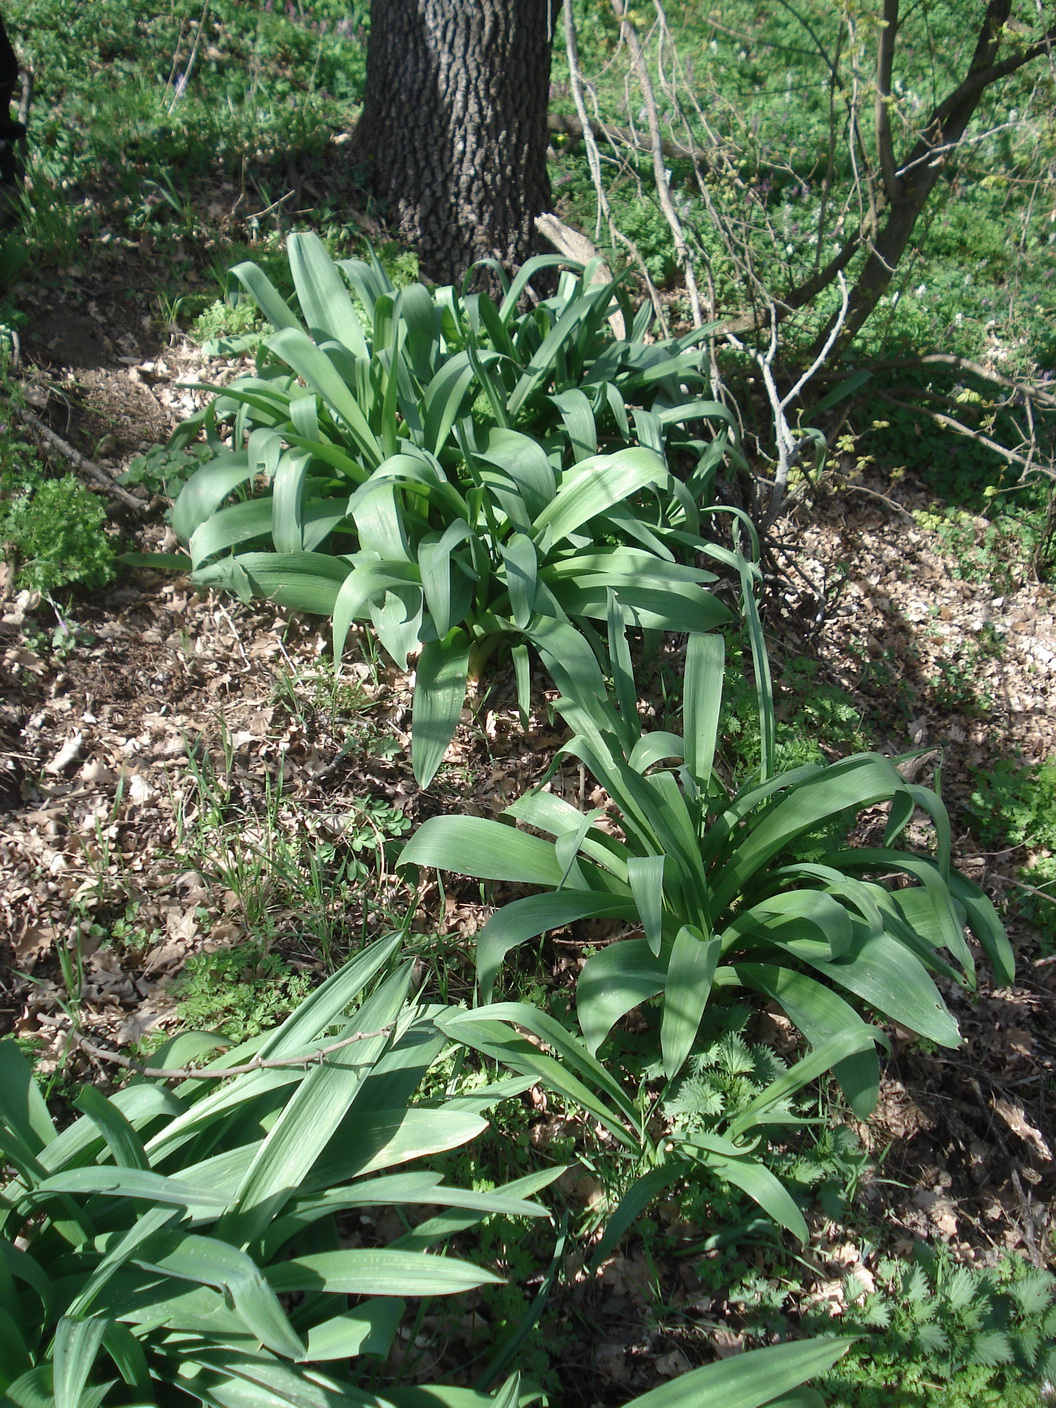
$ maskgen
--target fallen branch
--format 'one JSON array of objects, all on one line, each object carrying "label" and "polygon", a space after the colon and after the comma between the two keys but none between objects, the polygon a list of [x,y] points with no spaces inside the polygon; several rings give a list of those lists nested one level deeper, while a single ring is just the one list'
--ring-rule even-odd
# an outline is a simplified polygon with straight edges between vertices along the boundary
[{"label": "fallen branch", "polygon": [[263,1070],[299,1067],[305,1068],[314,1064],[322,1064],[327,1057],[357,1042],[389,1035],[395,1028],[396,1023],[391,1023],[374,1031],[357,1033],[305,1055],[273,1059],[257,1057],[241,1065],[215,1070],[194,1066],[175,1068],[152,1067],[98,1046],[76,1033],[71,1033],[74,1043],[92,1057],[108,1062],[146,1077],[167,1080],[202,1079],[219,1080]]},{"label": "fallen branch", "polygon": [[3,403],[9,411],[19,419],[38,444],[57,451],[78,470],[106,490],[110,496],[139,513],[148,512],[149,504],[118,485],[103,468],[82,454],[30,412],[5,397]]}]

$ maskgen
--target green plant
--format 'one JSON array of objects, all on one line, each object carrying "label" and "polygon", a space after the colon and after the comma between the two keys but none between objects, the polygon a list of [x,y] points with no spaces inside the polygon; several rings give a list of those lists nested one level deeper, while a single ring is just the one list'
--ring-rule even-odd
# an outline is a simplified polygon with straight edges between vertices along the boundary
[{"label": "green plant", "polygon": [[[789,1066],[767,1045],[747,1042],[743,1033],[752,1015],[749,1007],[733,1004],[717,1012],[722,1034],[700,1044],[700,1049],[689,1057],[680,1075],[664,1090],[658,1110],[675,1141],[700,1132],[719,1136],[754,1102],[788,1074]],[[848,1194],[856,1185],[867,1158],[849,1127],[816,1118],[817,1101],[806,1098],[802,1092],[791,1090],[770,1104],[770,1116],[778,1143],[760,1146],[759,1158],[800,1201],[819,1196],[828,1214],[837,1215],[849,1200]],[[732,1224],[745,1222],[744,1195],[740,1189],[729,1189],[727,1215],[715,1215],[720,1200],[713,1180],[692,1179],[682,1196],[684,1219],[694,1226],[719,1225],[718,1239],[727,1239]],[[654,1078],[663,1074],[655,1068],[646,1073]]]},{"label": "green plant", "polygon": [[[539,257],[525,266],[497,306],[487,297],[414,284],[397,292],[376,260],[331,262],[318,238],[302,233],[287,241],[303,326],[255,264],[242,264],[233,271],[275,328],[256,376],[238,379],[176,433],[179,446],[204,427],[217,456],[187,483],[172,516],[198,582],[332,616],[336,657],[354,620],[371,619],[388,653],[401,666],[418,650],[412,752],[415,774],[424,786],[433,777],[457,722],[467,685],[501,644],[513,653],[522,712],[528,704],[528,645],[554,649],[598,677],[594,655],[570,622],[604,618],[611,591],[628,623],[659,629],[709,629],[728,614],[702,587],[712,575],[678,560],[702,550],[729,566],[731,554],[701,541],[699,508],[726,448],[725,437],[700,439],[699,424],[710,417],[731,425],[726,408],[695,397],[704,380],[693,345],[700,333],[667,344],[643,342],[649,311],[633,320],[618,282],[593,284],[593,268],[561,274],[557,293],[523,314],[517,309],[530,279],[561,261]],[[634,324],[629,340],[614,340],[605,319],[615,306]],[[688,481],[676,480],[664,459],[686,461]],[[232,443],[223,445],[216,426],[232,421]]]},{"label": "green plant", "polygon": [[[777,1003],[813,1048],[789,1079],[833,1069],[854,1111],[864,1118],[877,1095],[876,1029],[863,1019],[874,1011],[941,1045],[956,1046],[959,1035],[928,970],[972,985],[976,967],[963,931],[969,926],[1004,983],[1013,974],[1012,952],[995,912],[980,889],[951,868],[949,817],[935,792],[904,781],[893,761],[869,754],[774,774],[773,713],[761,647],[756,652],[763,759],[759,775],[731,795],[714,769],[724,667],[721,636],[690,636],[684,688],[684,735],[642,732],[628,650],[617,612],[612,611],[609,632],[618,709],[610,700],[584,694],[570,676],[555,675],[564,693],[557,706],[575,733],[563,752],[582,761],[611,799],[618,834],[549,791],[534,791],[507,808],[504,821],[459,817],[433,818],[422,825],[403,852],[400,861],[541,887],[545,892],[509,903],[490,919],[478,938],[478,979],[486,997],[509,950],[543,932],[590,917],[640,926],[643,937],[614,941],[586,961],[577,984],[577,1016],[589,1049],[597,1050],[624,1014],[659,994],[663,999],[658,1045],[664,1074],[674,1078],[691,1053],[708,1002],[748,988]],[[819,838],[841,818],[880,805],[890,808],[884,846],[855,849],[829,837],[818,854]],[[935,830],[934,855],[896,845],[918,809],[930,818]],[[729,1127],[735,1137],[759,1122],[785,1082],[779,1080]],[[520,820],[552,840],[515,829]]]},{"label": "green plant", "polygon": [[295,816],[282,771],[249,781],[234,767],[235,749],[230,733],[223,729],[219,757],[190,748],[187,786],[174,796],[175,850],[180,867],[197,869],[206,881],[222,887],[231,896],[252,940],[266,947],[282,935],[309,939],[328,963],[366,933],[378,910],[379,887],[394,856],[395,846],[411,825],[402,810],[380,797],[346,797],[325,812]]},{"label": "green plant", "polygon": [[997,758],[986,771],[976,773],[969,808],[975,832],[984,845],[996,848],[1027,849],[1027,863],[1018,870],[1020,885],[1016,892],[1016,909],[1039,933],[1045,955],[1056,950],[1056,774],[1056,762],[1049,761],[1032,767],[1012,758]]},{"label": "green plant", "polygon": [[180,1023],[186,1028],[214,1032],[229,1039],[241,1041],[260,1035],[305,999],[312,985],[310,975],[294,972],[278,954],[267,952],[252,944],[191,955],[171,985],[171,993],[178,1003]]},{"label": "green plant", "polygon": [[90,588],[103,586],[115,576],[116,553],[113,544],[103,529],[107,517],[104,503],[71,475],[49,479],[39,460],[28,446],[8,441],[0,459],[0,547],[15,567],[18,586],[46,594],[77,584]]},{"label": "green plant", "polygon": [[[491,1193],[450,1187],[416,1161],[465,1144],[485,1127],[479,1113],[524,1083],[516,1080],[424,1105],[414,1094],[447,1043],[436,1025],[444,1010],[408,1001],[411,963],[386,974],[399,940],[395,937],[371,946],[305,1000],[280,1028],[211,1060],[217,1039],[192,1033],[169,1042],[158,1061],[207,1063],[176,1071],[171,1091],[140,1078],[110,1097],[84,1086],[75,1102],[81,1116],[59,1132],[14,1041],[0,1042],[0,1135],[10,1172],[0,1208],[0,1385],[12,1405],[200,1404],[228,1408],[266,1401],[296,1408],[509,1408],[535,1399],[515,1374],[497,1394],[393,1382],[382,1367],[404,1318],[405,1298],[452,1295],[499,1280],[493,1273],[433,1250],[490,1214],[537,1217],[545,1211],[528,1199],[562,1170],[527,1176]],[[737,1365],[712,1365],[638,1399],[639,1408],[738,1403],[748,1408],[771,1402],[836,1361],[848,1343],[827,1338],[745,1356]],[[370,1245],[370,1210],[386,1205],[406,1213],[406,1232],[388,1245]]]},{"label": "green plant", "polygon": [[[140,1080],[109,1098],[86,1086],[76,1101],[82,1117],[58,1132],[14,1043],[0,1045],[4,1154],[15,1170],[4,1183],[0,1283],[5,1328],[0,1367],[8,1402],[72,1404],[188,1402],[244,1404],[263,1393],[276,1403],[342,1405],[382,1402],[355,1386],[389,1351],[408,1296],[454,1294],[496,1279],[492,1273],[431,1252],[457,1226],[495,1212],[540,1217],[544,1210],[522,1196],[550,1182],[550,1171],[488,1196],[449,1187],[420,1167],[397,1173],[398,1166],[462,1144],[484,1127],[478,1112],[505,1092],[502,1087],[423,1108],[413,1094],[445,1043],[433,1024],[438,1010],[409,1003],[410,964],[375,982],[394,954],[396,939],[373,945],[303,1002],[281,1028],[209,1061],[170,1091]],[[380,1205],[412,1207],[458,1208],[418,1222],[391,1246],[342,1246],[341,1231],[349,1214]],[[177,1063],[208,1057],[217,1039],[190,1034],[171,1041],[157,1059]]]},{"label": "green plant", "polygon": [[[848,1278],[843,1324],[869,1334],[826,1379],[825,1387],[835,1394],[830,1408],[885,1408],[897,1386],[899,1404],[909,1408],[967,1408],[976,1403],[992,1408],[1037,1404],[1040,1382],[1056,1378],[1056,1280],[1017,1257],[1007,1257],[994,1269],[955,1264],[946,1249],[931,1250],[919,1245],[912,1261],[883,1259],[876,1268],[874,1289],[867,1290],[855,1276]],[[809,1324],[825,1323],[814,1317],[808,1317]]]},{"label": "green plant", "polygon": [[211,454],[206,446],[193,445],[181,450],[173,450],[164,446],[156,446],[144,453],[132,457],[126,470],[115,481],[126,487],[144,486],[152,495],[158,493],[173,499],[190,476]]}]

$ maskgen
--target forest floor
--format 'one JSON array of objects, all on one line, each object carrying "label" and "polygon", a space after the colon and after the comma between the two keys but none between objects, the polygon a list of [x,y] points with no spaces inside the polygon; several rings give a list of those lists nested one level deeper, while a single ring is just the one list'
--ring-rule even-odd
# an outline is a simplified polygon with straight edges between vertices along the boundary
[{"label": "forest floor", "polygon": [[[561,736],[542,715],[524,736],[502,685],[466,714],[445,766],[427,793],[414,786],[406,753],[410,682],[384,662],[351,652],[340,686],[333,683],[324,624],[196,593],[187,577],[136,569],[64,612],[65,638],[53,646],[54,609],[8,589],[0,606],[0,1029],[38,1042],[39,1068],[61,1080],[111,1081],[115,1073],[73,1041],[73,1024],[94,1042],[124,1051],[181,1021],[178,980],[192,956],[253,944],[258,966],[267,952],[280,953],[288,971],[320,974],[363,936],[385,931],[416,897],[415,933],[429,973],[450,1001],[468,994],[472,939],[484,911],[471,890],[411,895],[390,867],[400,837],[425,816],[454,807],[491,815],[543,776]],[[968,580],[942,539],[909,515],[929,506],[925,467],[912,467],[894,484],[868,478],[820,493],[781,527],[782,573],[767,622],[779,681],[797,659],[816,661],[815,683],[839,685],[857,702],[868,747],[893,755],[924,749],[922,781],[942,758],[943,793],[953,813],[957,861],[1007,912],[1020,967],[1015,988],[992,991],[984,968],[978,995],[948,994],[965,1039],[959,1051],[927,1050],[895,1031],[877,1115],[859,1134],[876,1162],[861,1191],[874,1248],[819,1214],[802,1295],[838,1309],[842,1276],[880,1252],[920,1240],[947,1244],[958,1258],[986,1263],[1013,1249],[1044,1265],[1052,1252],[1056,967],[1014,910],[1024,852],[984,852],[967,823],[972,788],[1000,759],[1047,760],[1056,705],[1056,594],[1025,574],[998,593],[988,581]],[[104,269],[58,292],[26,285],[19,299],[29,318],[21,371],[33,412],[115,475],[199,402],[180,381],[225,379],[235,370],[155,327],[146,304]],[[592,1394],[625,1397],[706,1358],[738,1349],[737,1310],[693,1283],[692,1263],[676,1259],[650,1269],[628,1248],[594,1280],[569,1287],[576,1327],[565,1350],[572,1375],[593,1364]],[[115,530],[138,551],[172,546],[160,509],[139,518],[116,508]],[[561,986],[576,968],[580,935],[544,950],[539,981]],[[658,1321],[646,1284],[658,1276],[679,1323]],[[311,853],[342,859],[341,877],[309,875]]]}]

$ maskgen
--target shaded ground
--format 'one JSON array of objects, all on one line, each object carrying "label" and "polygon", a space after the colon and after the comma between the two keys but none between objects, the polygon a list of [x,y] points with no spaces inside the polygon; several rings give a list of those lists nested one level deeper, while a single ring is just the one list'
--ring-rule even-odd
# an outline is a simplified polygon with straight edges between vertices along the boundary
[{"label": "shaded ground", "polygon": [[[0,1027],[38,1042],[42,1069],[103,1081],[113,1073],[70,1044],[71,1013],[89,1036],[124,1046],[170,1029],[179,1018],[170,983],[193,953],[254,941],[282,953],[293,967],[318,972],[404,911],[410,899],[390,869],[400,836],[425,815],[457,807],[491,815],[541,776],[560,738],[543,718],[523,737],[501,690],[467,714],[447,764],[428,794],[414,787],[406,755],[409,685],[384,664],[353,650],[340,685],[334,685],[320,625],[198,594],[187,579],[139,571],[69,612],[71,649],[58,653],[45,642],[54,620],[49,605],[8,593],[0,623],[0,934]],[[777,660],[807,653],[819,662],[819,680],[840,684],[860,701],[866,731],[880,751],[939,750],[922,764],[926,781],[941,753],[961,865],[1003,904],[1023,856],[980,853],[963,821],[974,774],[1004,755],[1045,760],[1056,701],[1054,594],[1026,579],[1002,591],[955,578],[937,537],[906,517],[929,497],[912,479],[829,497],[783,531],[795,598],[771,627]],[[1010,1248],[1043,1265],[1051,1253],[1056,966],[1039,953],[1036,934],[1012,922],[1021,968],[1014,990],[948,995],[967,1040],[958,1052],[928,1052],[896,1035],[878,1111],[861,1136],[881,1171],[862,1190],[864,1214],[895,1249],[919,1239],[946,1242],[960,1258],[988,1262]],[[60,433],[115,472],[197,402],[176,380],[203,374],[193,350],[160,336],[146,309],[99,284],[61,295],[37,291],[37,316],[23,352],[32,405]],[[630,1244],[597,1278],[580,1278],[567,1289],[569,1385],[593,1367],[582,1401],[621,1400],[698,1362],[739,1349],[738,1308],[713,1289],[703,1294],[695,1262],[673,1256],[657,1267]],[[483,909],[456,891],[438,917],[435,889],[422,895],[417,940],[427,968],[454,999],[466,994],[466,961]],[[818,1218],[808,1293],[839,1308],[839,1279],[861,1256],[854,1230]],[[564,984],[576,967],[578,935],[554,949],[547,981]],[[118,521],[144,547],[170,545],[156,516],[136,525]],[[449,1351],[456,1359],[475,1333],[473,1324],[451,1332]],[[588,1207],[596,1191],[585,1183],[568,1189],[571,1204]],[[324,874],[312,874],[311,855],[325,856]]]}]

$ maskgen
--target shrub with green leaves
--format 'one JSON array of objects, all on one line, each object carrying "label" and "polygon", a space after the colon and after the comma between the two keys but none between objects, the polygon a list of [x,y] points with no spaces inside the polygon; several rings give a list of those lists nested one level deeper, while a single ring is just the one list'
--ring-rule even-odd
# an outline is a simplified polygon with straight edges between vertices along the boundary
[{"label": "shrub with green leaves", "polygon": [[[549,790],[535,790],[508,807],[502,819],[434,817],[417,830],[400,862],[439,867],[482,879],[528,884],[542,891],[500,908],[478,936],[477,962],[480,987],[487,998],[509,951],[542,933],[589,918],[633,925],[642,936],[614,941],[586,960],[577,984],[577,1017],[589,1049],[596,1051],[627,1012],[660,996],[659,1053],[665,1075],[674,1078],[693,1050],[703,1013],[710,1003],[749,990],[778,1005],[812,1048],[794,1072],[834,1070],[855,1113],[864,1118],[875,1104],[878,1085],[874,1012],[942,1046],[956,1046],[960,1035],[930,974],[973,985],[976,963],[964,930],[977,938],[1002,984],[1012,980],[1013,954],[995,911],[981,890],[952,868],[949,818],[937,794],[904,780],[894,761],[870,753],[774,773],[774,718],[760,642],[757,652],[763,761],[758,774],[731,794],[715,767],[724,667],[724,642],[720,636],[692,636],[687,646],[682,734],[642,731],[623,623],[613,609],[609,632],[616,701],[577,691],[575,679],[554,674],[564,693],[557,706],[575,734],[562,752],[583,764],[612,801],[609,810],[585,813]],[[835,821],[882,805],[889,813],[883,845],[855,849],[828,832]],[[935,837],[931,853],[898,843],[918,813],[930,819]],[[734,1138],[758,1121],[752,1109],[729,1126]]]},{"label": "shrub with green leaves", "polygon": [[[397,291],[377,262],[332,261],[315,235],[291,235],[288,251],[302,322],[253,263],[232,271],[273,326],[255,375],[237,379],[177,432],[176,446],[204,430],[216,454],[184,487],[173,514],[173,529],[188,547],[195,581],[332,617],[336,657],[353,621],[371,620],[388,654],[403,668],[417,651],[412,760],[420,783],[431,780],[454,729],[468,684],[500,645],[513,653],[522,712],[528,702],[528,641],[540,647],[540,631],[558,653],[594,670],[591,649],[572,624],[605,618],[610,591],[629,625],[679,631],[712,629],[728,612],[703,588],[714,578],[692,561],[701,550],[729,567],[733,555],[702,539],[702,513],[733,422],[726,408],[698,396],[706,383],[694,345],[701,333],[665,343],[645,343],[649,309],[634,317],[618,282],[592,283],[593,266],[560,275],[557,292],[526,312],[518,311],[531,278],[561,262],[544,256],[527,263],[500,300],[414,284]],[[606,320],[621,309],[631,336],[617,340]]]},{"label": "shrub with green leaves", "polygon": [[995,848],[1024,848],[1029,861],[1018,870],[1021,886],[1010,897],[1019,915],[1034,927],[1039,936],[1043,955],[1056,951],[1056,761],[1050,760],[1034,767],[1012,758],[999,758],[984,772],[976,773],[969,808],[975,831],[982,844]]}]

